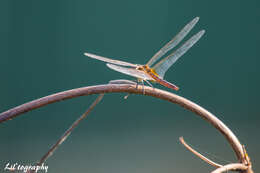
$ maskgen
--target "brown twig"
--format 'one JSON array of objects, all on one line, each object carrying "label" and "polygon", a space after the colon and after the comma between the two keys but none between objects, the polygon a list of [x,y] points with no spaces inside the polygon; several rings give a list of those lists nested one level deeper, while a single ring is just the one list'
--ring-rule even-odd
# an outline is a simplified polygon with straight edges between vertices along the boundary
[{"label": "brown twig", "polygon": [[[74,122],[73,123],[66,131],[58,140],[47,152],[40,160],[37,164],[38,165],[40,165],[46,161],[54,152],[67,138],[78,124],[85,118],[87,117],[87,116],[93,109],[102,99],[104,95],[105,94],[100,94],[87,110]],[[32,173],[36,172],[35,171],[31,171],[31,172]],[[28,172],[29,173],[30,171]]]},{"label": "brown twig", "polygon": [[81,121],[85,118],[102,99],[104,95],[105,94],[100,94],[97,98],[87,110],[74,122],[73,123],[70,127],[60,138],[50,149],[41,159],[39,163],[40,164],[41,164],[46,161],[48,157],[50,157],[57,148],[60,145],[64,142],[71,133],[73,130],[80,122]]},{"label": "brown twig", "polygon": [[[214,126],[217,130],[221,132],[228,141],[235,153],[240,163],[246,163],[245,157],[242,146],[237,138],[229,128],[221,121],[210,112],[189,100],[182,97],[169,92],[153,88],[147,86],[141,87],[136,87],[136,85],[126,84],[108,84],[104,85],[101,85],[85,87],[66,91],[47,96],[30,102],[14,108],[0,114],[0,123],[13,118],[25,112],[41,107],[45,105],[63,100],[81,96],[95,94],[106,93],[123,92],[148,95],[165,100],[170,102],[175,103],[195,113],[207,121]],[[143,91],[144,88],[145,94]]]},{"label": "brown twig", "polygon": [[[251,167],[251,163],[248,157],[248,163],[250,163],[250,165],[242,163],[234,163],[226,165],[223,166],[223,165],[216,163],[207,158],[195,150],[191,147],[185,142],[183,137],[180,137],[179,139],[182,144],[190,151],[198,157],[209,164],[219,169],[214,170],[212,173],[218,173],[230,171],[247,171],[247,173],[253,173]],[[245,150],[244,145],[243,147],[244,153],[246,153],[245,155],[247,155],[246,151]]]},{"label": "brown twig", "polygon": [[214,162],[204,156],[195,150],[191,147],[185,142],[183,137],[180,137],[179,139],[182,144],[190,151],[204,161],[213,166],[217,168],[222,167],[222,165]]}]

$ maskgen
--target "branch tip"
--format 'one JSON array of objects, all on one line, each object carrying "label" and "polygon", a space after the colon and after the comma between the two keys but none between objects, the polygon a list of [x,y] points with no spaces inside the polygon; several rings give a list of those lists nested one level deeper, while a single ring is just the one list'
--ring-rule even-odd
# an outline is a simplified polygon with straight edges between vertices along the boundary
[{"label": "branch tip", "polygon": [[204,156],[195,150],[185,142],[183,137],[180,137],[179,139],[180,141],[184,146],[187,149],[201,159],[207,163],[217,168],[223,167],[221,166],[223,165],[214,162]]}]

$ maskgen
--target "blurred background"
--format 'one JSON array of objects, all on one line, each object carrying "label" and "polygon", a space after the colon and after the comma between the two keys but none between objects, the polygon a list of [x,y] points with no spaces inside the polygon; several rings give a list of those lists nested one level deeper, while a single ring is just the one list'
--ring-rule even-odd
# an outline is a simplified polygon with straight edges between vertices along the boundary
[{"label": "blurred background", "polygon": [[[87,86],[102,84],[114,79],[134,79],[109,69],[102,62],[83,56],[84,51],[133,63],[144,64],[186,24],[196,16],[201,17],[199,22],[186,39],[204,28],[207,32],[198,43],[176,62],[165,75],[165,79],[179,86],[180,90],[175,93],[191,100],[213,113],[229,127],[246,147],[256,173],[259,169],[258,160],[260,159],[259,146],[259,104],[258,100],[260,83],[258,66],[260,62],[259,54],[259,2],[255,0],[247,1],[238,0],[234,1],[176,0],[122,1],[88,0],[68,1],[70,0],[25,1],[3,0],[0,4],[1,33],[0,46],[1,55],[0,64],[1,83],[0,88],[0,113],[29,101],[61,91]],[[119,172],[131,173],[206,172],[213,171],[212,167],[203,162],[188,151],[179,143],[178,138],[181,136],[196,149],[217,162],[224,164],[236,161],[235,154],[222,135],[201,118],[179,106],[155,98],[136,95],[131,95],[127,100],[123,99],[124,93],[118,94],[107,94],[99,105],[91,112],[90,116],[79,125],[72,134],[46,163],[49,167],[48,172],[62,172],[66,173],[79,171],[100,173]],[[10,121],[0,124],[0,153],[1,157],[0,168],[2,171],[6,163],[34,164],[64,132],[89,106],[97,96],[88,96],[55,103],[24,114]],[[158,85],[154,85],[159,88],[174,92]]]}]

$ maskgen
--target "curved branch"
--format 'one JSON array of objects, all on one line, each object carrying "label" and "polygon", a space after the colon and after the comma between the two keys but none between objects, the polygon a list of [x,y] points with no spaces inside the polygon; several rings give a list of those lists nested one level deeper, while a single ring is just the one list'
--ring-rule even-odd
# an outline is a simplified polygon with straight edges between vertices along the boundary
[{"label": "curved branch", "polygon": [[231,171],[244,171],[248,170],[248,167],[243,164],[239,163],[231,163],[233,164],[229,164],[221,167],[211,172],[212,173],[219,173]]},{"label": "curved branch", "polygon": [[136,85],[126,84],[104,84],[106,85],[101,85],[85,87],[70,90],[61,92],[41,98],[24,104],[11,109],[7,111],[0,114],[0,122],[3,122],[13,118],[21,114],[32,110],[46,105],[52,103],[72,98],[76,97],[89,95],[93,94],[108,93],[123,92],[148,95],[175,103],[195,113],[213,125],[217,130],[221,132],[228,141],[233,149],[240,163],[244,163],[245,158],[242,146],[237,138],[229,128],[225,124],[212,114],[205,109],[196,104],[189,100],[175,94],[169,92],[146,86],[142,86],[136,87]]}]

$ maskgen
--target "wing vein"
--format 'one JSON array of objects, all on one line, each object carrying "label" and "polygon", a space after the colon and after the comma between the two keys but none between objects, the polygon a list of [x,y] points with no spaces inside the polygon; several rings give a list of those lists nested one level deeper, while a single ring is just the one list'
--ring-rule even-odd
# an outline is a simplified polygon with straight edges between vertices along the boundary
[{"label": "wing vein", "polygon": [[187,24],[185,26],[173,39],[164,46],[149,60],[147,64],[148,66],[152,66],[155,62],[168,52],[170,50],[177,46],[183,39],[191,30],[196,24],[199,20],[199,17],[197,17],[195,18]]},{"label": "wing vein", "polygon": [[158,64],[155,64],[153,68],[159,76],[164,77],[165,73],[176,61],[192,47],[203,35],[205,32],[205,30],[202,30],[193,36],[187,41],[179,48],[171,54],[157,63]]}]

